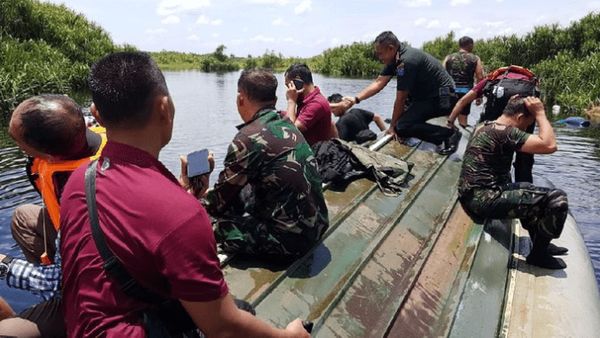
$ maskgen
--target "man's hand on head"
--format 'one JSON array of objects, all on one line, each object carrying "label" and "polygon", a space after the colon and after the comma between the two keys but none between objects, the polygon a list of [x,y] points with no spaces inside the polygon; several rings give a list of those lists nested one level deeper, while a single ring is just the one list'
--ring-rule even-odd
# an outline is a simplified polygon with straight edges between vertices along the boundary
[{"label": "man's hand on head", "polygon": [[525,106],[528,110],[531,113],[535,116],[545,115],[545,111],[544,106],[542,102],[539,98],[530,96],[530,97],[525,98],[524,101]]}]

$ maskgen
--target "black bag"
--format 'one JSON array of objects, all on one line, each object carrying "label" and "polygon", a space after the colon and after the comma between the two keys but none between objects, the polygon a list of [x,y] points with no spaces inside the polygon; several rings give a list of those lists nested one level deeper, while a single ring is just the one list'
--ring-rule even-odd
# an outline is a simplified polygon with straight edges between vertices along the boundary
[{"label": "black bag", "polygon": [[[494,120],[501,115],[509,100],[512,96],[517,95],[524,97],[531,96],[540,97],[540,92],[537,85],[538,83],[535,77],[528,79],[514,79],[503,77],[505,78],[488,81],[482,93],[487,99],[485,109],[480,118],[480,122]],[[504,75],[508,74],[509,70],[507,70]]]},{"label": "black bag", "polygon": [[148,304],[148,307],[141,312],[141,318],[148,337],[203,337],[185,309],[177,299],[165,299],[140,285],[126,270],[123,265],[107,246],[104,234],[99,224],[96,200],[96,175],[97,159],[89,164],[85,174],[85,181],[86,199],[92,231],[92,235],[97,248],[104,262],[104,269],[108,275],[115,280],[125,294],[133,298]]}]

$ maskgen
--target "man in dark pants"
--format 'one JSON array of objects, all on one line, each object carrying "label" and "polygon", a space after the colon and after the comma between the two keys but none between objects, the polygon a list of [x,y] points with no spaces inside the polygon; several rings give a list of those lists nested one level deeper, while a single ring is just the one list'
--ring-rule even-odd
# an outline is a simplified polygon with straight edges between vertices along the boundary
[{"label": "man in dark pants", "polygon": [[[458,52],[448,55],[442,63],[455,82],[457,98],[459,99],[466,95],[473,86],[474,77],[478,84],[483,78],[483,68],[482,63],[479,57],[472,53],[474,44],[473,39],[467,36],[464,36],[458,40],[460,49]],[[467,127],[467,118],[470,113],[470,105],[465,105],[458,117],[459,123],[463,128]],[[481,104],[481,98],[476,101],[477,106]]]},{"label": "man in dark pants", "polygon": [[[533,242],[533,247],[526,260],[529,264],[550,269],[562,269],[567,266],[563,261],[552,256],[566,253],[567,249],[553,245],[549,241],[560,236],[568,213],[568,204],[567,197],[563,190],[538,187],[526,182],[511,183],[510,174],[510,165],[515,151],[536,154],[554,153],[557,149],[556,140],[552,127],[546,116],[542,102],[537,98],[531,97],[525,98],[513,97],[508,103],[502,115],[494,121],[486,121],[476,127],[466,149],[459,181],[459,199],[466,212],[477,219],[496,219],[519,218],[523,227],[528,231]],[[539,126],[539,132],[536,136],[523,131],[536,120]]]},{"label": "man in dark pants", "polygon": [[[330,107],[333,114],[339,118],[335,125],[339,136],[342,140],[349,141],[356,141],[358,144],[364,142],[359,134],[360,133],[366,131],[370,131],[369,125],[373,121],[381,131],[387,130],[383,119],[380,115],[363,109],[357,108],[346,110],[342,102],[343,98],[341,94],[336,93],[331,95],[327,98],[330,103]],[[377,134],[370,132],[375,138]]]},{"label": "man in dark pants", "polygon": [[415,137],[440,146],[440,153],[447,154],[455,151],[461,136],[458,130],[426,123],[430,118],[449,115],[456,101],[454,82],[438,60],[424,52],[401,43],[391,31],[385,31],[376,38],[374,43],[376,54],[380,61],[386,65],[376,80],[364,89],[354,97],[345,97],[344,102],[348,108],[376,94],[385,87],[392,77],[397,76],[397,92],[393,110],[392,121],[387,133],[403,138]]},{"label": "man in dark pants", "polygon": [[[475,100],[480,99],[485,95],[487,98],[486,106],[481,114],[480,121],[489,121],[497,119],[502,113],[510,97],[516,94],[523,96],[539,96],[539,92],[535,75],[530,71],[522,67],[512,65],[512,66],[500,68],[492,72],[489,76],[478,83],[463,96],[459,99],[448,118],[448,127],[453,128],[455,121],[465,109]],[[517,152],[514,162],[514,170],[515,182],[526,182],[533,183],[532,170],[534,162],[534,155],[529,153]],[[503,97],[498,98],[494,92],[494,87],[502,86],[504,93]],[[525,131],[530,134],[535,130],[535,120]]]}]

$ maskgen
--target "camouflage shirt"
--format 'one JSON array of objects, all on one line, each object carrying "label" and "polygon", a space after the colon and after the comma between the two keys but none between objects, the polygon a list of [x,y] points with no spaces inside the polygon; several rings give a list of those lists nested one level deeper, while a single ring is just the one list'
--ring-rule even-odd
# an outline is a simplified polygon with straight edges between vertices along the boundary
[{"label": "camouflage shirt", "polygon": [[462,87],[473,88],[474,76],[479,58],[475,54],[463,52],[458,52],[449,55],[446,61],[445,67],[447,71],[455,81],[456,87]]},{"label": "camouflage shirt", "polygon": [[476,127],[472,137],[467,146],[463,160],[463,164],[459,182],[459,193],[462,195],[475,188],[498,189],[504,184],[511,183],[510,172],[510,168],[515,150],[519,150],[529,136],[531,135],[515,127],[499,124],[494,121],[486,121]]},{"label": "camouflage shirt", "polygon": [[214,216],[224,215],[231,211],[240,200],[240,192],[247,187],[251,189],[251,198],[241,201],[244,205],[244,211],[257,218],[270,221],[281,230],[303,234],[312,239],[317,239],[328,224],[328,215],[322,192],[322,184],[318,173],[316,160],[310,147],[298,129],[286,118],[282,118],[276,110],[269,108],[258,111],[253,120],[237,127],[239,131],[230,145],[224,163],[224,169],[219,175],[218,181],[207,197],[207,210]]}]

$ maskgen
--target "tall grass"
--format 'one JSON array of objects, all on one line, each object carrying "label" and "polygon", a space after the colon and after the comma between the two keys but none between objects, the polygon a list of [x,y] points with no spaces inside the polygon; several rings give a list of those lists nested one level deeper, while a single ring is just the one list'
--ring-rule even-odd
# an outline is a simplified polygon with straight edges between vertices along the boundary
[{"label": "tall grass", "polygon": [[[12,109],[26,97],[42,93],[68,93],[73,90],[83,90],[86,86],[86,78],[91,64],[104,55],[117,49],[107,32],[95,24],[90,22],[82,15],[74,12],[63,5],[56,5],[30,0],[0,0],[0,121],[5,120]],[[126,50],[132,46],[125,46]]]}]

